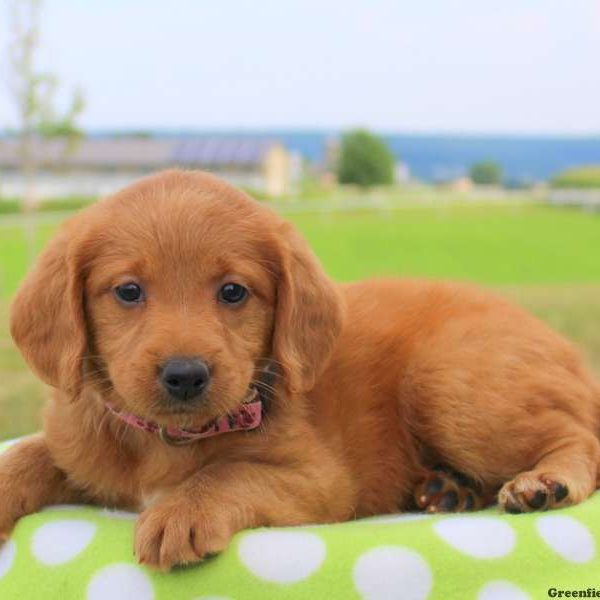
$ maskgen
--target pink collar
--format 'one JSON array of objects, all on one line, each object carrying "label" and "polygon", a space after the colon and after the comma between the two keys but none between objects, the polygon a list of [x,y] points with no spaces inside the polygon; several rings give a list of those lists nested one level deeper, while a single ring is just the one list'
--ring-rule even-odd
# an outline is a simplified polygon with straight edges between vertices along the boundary
[{"label": "pink collar", "polygon": [[190,429],[160,425],[156,423],[119,410],[109,403],[105,403],[110,412],[122,421],[135,428],[152,433],[158,433],[162,441],[171,445],[183,445],[198,440],[230,432],[256,429],[262,422],[262,403],[256,389],[253,389],[251,396],[235,411],[225,416],[217,418],[198,429]]}]

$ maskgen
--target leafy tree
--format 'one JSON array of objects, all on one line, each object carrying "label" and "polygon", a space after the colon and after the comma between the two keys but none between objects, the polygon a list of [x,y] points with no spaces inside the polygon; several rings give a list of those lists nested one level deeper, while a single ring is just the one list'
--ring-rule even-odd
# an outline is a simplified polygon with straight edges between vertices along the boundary
[{"label": "leafy tree", "polygon": [[493,161],[481,161],[472,165],[470,169],[470,178],[475,184],[484,185],[499,185],[502,180],[503,174],[501,166],[497,163]]},{"label": "leafy tree", "polygon": [[568,169],[553,177],[551,183],[553,187],[570,189],[568,188],[579,189],[592,188],[600,189],[600,165],[591,165]]},{"label": "leafy tree", "polygon": [[28,244],[32,258],[35,244],[33,219],[29,218],[36,205],[36,197],[34,186],[36,173],[39,165],[34,149],[37,138],[49,138],[65,140],[65,158],[75,147],[82,134],[76,123],[78,117],[84,108],[84,99],[81,91],[75,91],[66,110],[61,113],[56,107],[55,96],[59,85],[58,78],[53,74],[39,71],[36,64],[37,55],[40,45],[40,29],[42,0],[8,0],[9,42],[8,50],[9,80],[9,90],[15,105],[17,117],[17,125],[15,133],[20,143],[20,167],[25,187],[25,192],[22,201],[23,211],[26,215]]},{"label": "leafy tree", "polygon": [[354,184],[364,187],[394,183],[394,157],[387,145],[381,138],[365,130],[355,130],[347,133],[342,137],[340,153],[337,169],[337,175],[340,183]]}]

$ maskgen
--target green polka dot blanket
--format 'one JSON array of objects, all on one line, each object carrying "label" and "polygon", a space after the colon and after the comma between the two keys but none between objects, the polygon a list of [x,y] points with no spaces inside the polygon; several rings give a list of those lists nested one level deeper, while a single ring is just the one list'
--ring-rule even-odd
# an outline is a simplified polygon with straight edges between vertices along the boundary
[{"label": "green polka dot blanket", "polygon": [[390,515],[335,525],[252,530],[238,533],[228,551],[197,566],[164,574],[136,565],[132,550],[134,514],[92,507],[56,506],[20,520],[10,540],[0,547],[0,599],[89,600],[211,600],[320,599],[412,600],[435,599],[520,600],[551,597],[561,591],[600,592],[600,493],[578,507],[527,515],[504,515],[494,508],[466,515],[433,516],[420,514]]}]

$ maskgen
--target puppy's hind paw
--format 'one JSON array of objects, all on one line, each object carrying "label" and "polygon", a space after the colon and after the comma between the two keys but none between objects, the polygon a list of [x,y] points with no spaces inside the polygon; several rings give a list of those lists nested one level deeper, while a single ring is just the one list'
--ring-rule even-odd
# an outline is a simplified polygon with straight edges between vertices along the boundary
[{"label": "puppy's hind paw", "polygon": [[430,513],[455,512],[461,512],[481,509],[487,504],[476,483],[464,475],[446,467],[436,467],[416,486],[414,500],[418,508]]}]

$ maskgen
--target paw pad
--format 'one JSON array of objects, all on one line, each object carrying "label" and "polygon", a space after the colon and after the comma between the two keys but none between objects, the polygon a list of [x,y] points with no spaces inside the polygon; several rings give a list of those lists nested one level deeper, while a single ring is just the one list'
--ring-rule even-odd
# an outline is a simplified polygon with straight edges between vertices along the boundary
[{"label": "paw pad", "polygon": [[417,486],[414,497],[417,508],[433,513],[438,512],[457,512],[473,510],[480,508],[485,504],[476,484],[463,474],[446,467],[437,467]]},{"label": "paw pad", "polygon": [[500,506],[504,508],[508,513],[514,514],[554,508],[568,501],[569,491],[567,486],[548,477],[537,478],[529,474],[522,474],[503,486],[498,496]]}]

